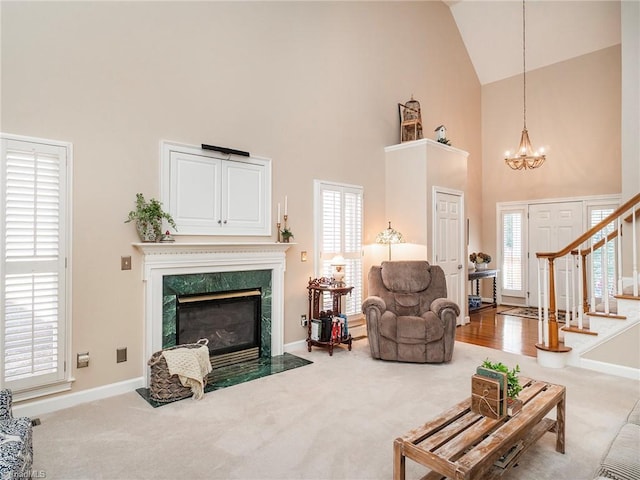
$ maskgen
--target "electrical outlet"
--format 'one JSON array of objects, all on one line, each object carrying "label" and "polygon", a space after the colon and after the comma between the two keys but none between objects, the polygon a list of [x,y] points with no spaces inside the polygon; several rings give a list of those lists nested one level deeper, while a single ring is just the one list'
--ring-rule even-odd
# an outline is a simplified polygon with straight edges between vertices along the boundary
[{"label": "electrical outlet", "polygon": [[121,256],[121,270],[131,270],[131,256]]},{"label": "electrical outlet", "polygon": [[76,367],[79,368],[84,368],[89,366],[89,352],[84,352],[80,353],[77,353],[77,362]]},{"label": "electrical outlet", "polygon": [[306,327],[308,323],[307,316],[306,314],[302,314],[300,317],[300,323],[302,327]]},{"label": "electrical outlet", "polygon": [[307,260],[307,251],[301,251],[301,262],[306,262]]}]

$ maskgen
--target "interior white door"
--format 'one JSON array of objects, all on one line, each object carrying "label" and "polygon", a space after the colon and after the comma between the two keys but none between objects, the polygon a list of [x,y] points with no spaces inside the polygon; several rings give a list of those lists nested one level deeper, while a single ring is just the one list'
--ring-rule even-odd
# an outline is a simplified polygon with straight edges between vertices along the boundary
[{"label": "interior white door", "polygon": [[[538,260],[535,252],[552,252],[560,250],[578,237],[584,230],[583,225],[582,202],[561,202],[559,203],[537,204],[529,205],[529,234],[528,249],[529,253],[528,296],[528,305],[538,307]],[[565,284],[566,265],[564,261],[557,261],[555,265],[556,291],[556,306],[560,309],[564,309],[566,304],[566,289],[558,287]]]},{"label": "interior white door", "polygon": [[[442,267],[446,278],[448,298],[457,303],[463,311],[466,301],[464,271],[462,259],[464,252],[463,205],[461,194],[436,190],[435,194],[434,247],[434,263]],[[458,324],[463,325],[465,316],[461,314],[458,318]]]}]

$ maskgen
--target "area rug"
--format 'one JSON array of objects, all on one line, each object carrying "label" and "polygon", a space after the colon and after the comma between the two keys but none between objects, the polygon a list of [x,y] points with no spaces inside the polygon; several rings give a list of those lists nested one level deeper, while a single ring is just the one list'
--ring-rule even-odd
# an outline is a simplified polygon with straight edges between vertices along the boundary
[{"label": "area rug", "polygon": [[[498,312],[496,314],[513,316],[532,319],[538,319],[538,309],[535,307],[516,307]],[[564,324],[565,320],[565,311],[558,311],[558,321]]]}]

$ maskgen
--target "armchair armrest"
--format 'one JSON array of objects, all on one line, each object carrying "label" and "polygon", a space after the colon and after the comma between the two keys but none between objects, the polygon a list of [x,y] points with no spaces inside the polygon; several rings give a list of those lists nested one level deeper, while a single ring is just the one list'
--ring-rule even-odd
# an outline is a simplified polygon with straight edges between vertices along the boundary
[{"label": "armchair armrest", "polygon": [[362,310],[365,315],[367,314],[368,310],[373,309],[377,309],[380,316],[386,309],[386,304],[383,299],[377,296],[370,296],[365,299],[362,305]]},{"label": "armchair armrest", "polygon": [[433,313],[440,318],[442,313],[446,309],[453,309],[456,317],[460,315],[460,309],[458,305],[452,301],[448,299],[444,298],[439,298],[434,300],[431,304],[430,308]]}]

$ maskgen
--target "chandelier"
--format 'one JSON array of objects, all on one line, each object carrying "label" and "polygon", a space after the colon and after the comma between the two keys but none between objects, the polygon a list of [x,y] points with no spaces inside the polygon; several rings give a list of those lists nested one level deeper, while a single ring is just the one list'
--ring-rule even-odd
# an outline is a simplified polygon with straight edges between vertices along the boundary
[{"label": "chandelier", "polygon": [[512,155],[508,150],[505,155],[505,163],[511,168],[515,170],[532,169],[542,166],[546,158],[542,149],[534,151],[531,144],[526,126],[526,33],[525,10],[525,0],[522,3],[523,35],[522,39],[523,49],[523,128],[519,145],[517,151]]}]

